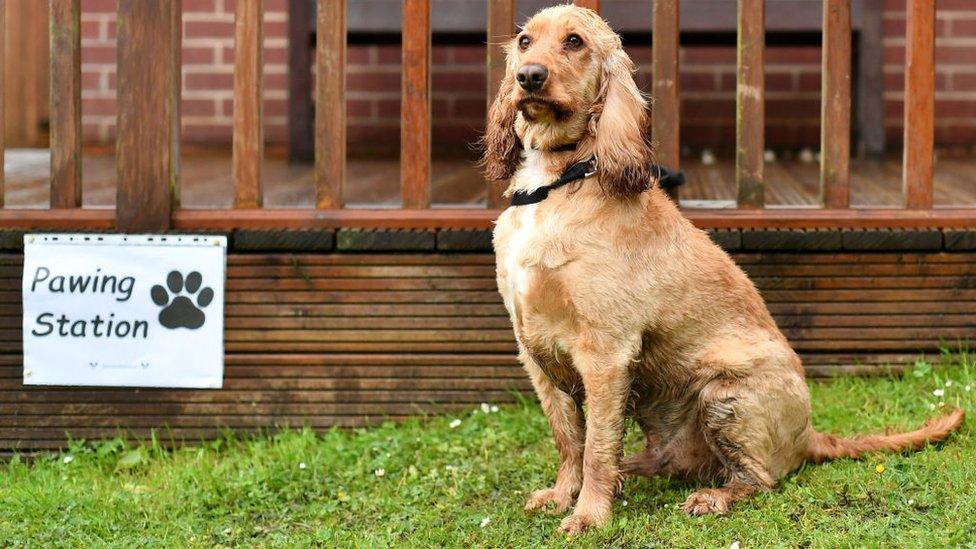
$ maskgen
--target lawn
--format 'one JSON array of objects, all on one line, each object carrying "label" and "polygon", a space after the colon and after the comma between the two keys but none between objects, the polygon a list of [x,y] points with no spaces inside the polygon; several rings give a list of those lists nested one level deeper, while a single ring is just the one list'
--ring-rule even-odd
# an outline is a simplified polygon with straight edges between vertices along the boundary
[{"label": "lawn", "polygon": [[[536,545],[605,546],[743,546],[940,546],[976,544],[976,450],[972,414],[960,432],[941,445],[908,455],[875,455],[863,461],[844,460],[800,469],[772,492],[735,506],[727,517],[692,518],[676,508],[695,487],[661,479],[629,479],[615,505],[615,515],[608,527],[569,539],[555,532],[561,517],[525,513],[521,508],[528,491],[551,484],[557,461],[545,419],[534,401],[434,417],[352,431],[291,431],[251,438],[226,438],[169,451],[153,440],[134,447],[119,440],[74,444],[69,451],[28,461],[16,457],[0,471],[0,546],[252,546],[532,546]],[[973,410],[976,399],[976,355],[945,354],[936,366],[923,362],[902,376],[811,382],[816,428],[845,434],[914,427],[938,412],[940,402]],[[640,438],[631,428],[627,444],[633,449]]]}]

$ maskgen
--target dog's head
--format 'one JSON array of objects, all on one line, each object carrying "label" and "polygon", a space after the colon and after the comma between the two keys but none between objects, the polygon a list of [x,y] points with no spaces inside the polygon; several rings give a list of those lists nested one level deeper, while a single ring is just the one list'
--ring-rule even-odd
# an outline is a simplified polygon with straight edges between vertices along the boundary
[{"label": "dog's head", "polygon": [[492,181],[507,180],[513,175],[519,161],[520,144],[540,150],[548,150],[590,137],[600,173],[600,182],[610,195],[627,196],[644,190],[649,182],[650,147],[645,137],[647,103],[633,80],[633,64],[622,48],[620,37],[592,10],[570,6],[559,6],[542,10],[528,21],[518,35],[505,46],[507,57],[506,73],[490,111],[483,143],[485,175]]}]

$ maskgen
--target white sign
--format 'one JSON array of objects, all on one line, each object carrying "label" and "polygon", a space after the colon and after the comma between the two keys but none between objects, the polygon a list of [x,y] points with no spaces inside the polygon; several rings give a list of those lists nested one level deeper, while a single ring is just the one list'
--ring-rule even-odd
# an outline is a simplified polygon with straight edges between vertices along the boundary
[{"label": "white sign", "polygon": [[78,385],[203,388],[221,388],[223,375],[223,323],[226,238],[221,236],[163,235],[34,234],[25,236],[23,282],[24,385]]}]

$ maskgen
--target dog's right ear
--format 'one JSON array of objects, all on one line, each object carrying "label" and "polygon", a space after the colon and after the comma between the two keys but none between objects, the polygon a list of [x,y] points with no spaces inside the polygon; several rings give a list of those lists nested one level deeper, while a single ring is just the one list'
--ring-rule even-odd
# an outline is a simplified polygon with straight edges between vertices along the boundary
[{"label": "dog's right ear", "polygon": [[486,126],[485,133],[481,141],[483,155],[480,163],[484,170],[484,174],[489,181],[504,181],[510,179],[516,170],[519,158],[519,139],[515,130],[515,123],[517,111],[513,98],[513,94],[515,87],[515,79],[511,70],[506,70],[506,74],[502,81],[498,92],[489,110]]}]

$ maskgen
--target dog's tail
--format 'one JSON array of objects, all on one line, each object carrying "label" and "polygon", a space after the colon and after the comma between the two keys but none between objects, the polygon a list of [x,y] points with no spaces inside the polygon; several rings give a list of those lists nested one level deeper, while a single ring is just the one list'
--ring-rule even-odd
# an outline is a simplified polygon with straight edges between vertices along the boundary
[{"label": "dog's tail", "polygon": [[808,449],[807,460],[816,463],[843,457],[858,458],[867,453],[878,451],[900,451],[921,449],[925,444],[943,440],[963,424],[965,413],[961,408],[956,408],[942,416],[930,419],[920,428],[911,432],[883,435],[868,435],[855,438],[844,438],[834,435],[814,432]]}]

